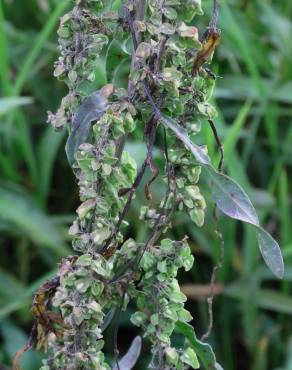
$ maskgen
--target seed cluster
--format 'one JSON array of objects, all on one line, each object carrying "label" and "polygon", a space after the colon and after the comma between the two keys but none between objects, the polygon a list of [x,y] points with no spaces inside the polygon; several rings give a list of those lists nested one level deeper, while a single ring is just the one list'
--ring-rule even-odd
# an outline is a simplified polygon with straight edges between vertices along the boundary
[{"label": "seed cluster", "polygon": [[[120,7],[117,1],[85,0],[76,0],[74,8],[62,18],[58,33],[61,56],[56,64],[55,76],[67,84],[69,91],[56,115],[49,113],[49,121],[56,128],[66,126],[72,134],[72,124],[80,112],[82,103],[94,91],[97,62],[106,45],[116,39],[124,45],[134,44],[128,90],[116,85],[107,95],[108,103],[101,117],[91,123],[90,134],[74,154],[72,167],[78,183],[81,203],[77,210],[77,217],[70,229],[76,255],[66,273],[60,275],[60,284],[52,301],[54,307],[60,311],[63,322],[61,326],[62,335],[51,334],[49,340],[49,355],[40,370],[61,369],[110,369],[102,350],[104,345],[103,333],[118,307],[125,311],[130,301],[137,309],[130,319],[133,324],[141,327],[144,335],[152,343],[150,368],[167,370],[197,368],[198,360],[195,353],[186,340],[181,348],[174,347],[170,341],[177,321],[186,322],[192,320],[190,313],[184,308],[185,296],[180,290],[176,277],[178,270],[183,267],[188,271],[193,266],[193,258],[186,239],[180,242],[160,238],[169,230],[174,212],[186,211],[193,222],[199,226],[203,226],[206,204],[198,186],[201,168],[190,153],[169,130],[164,130],[164,145],[165,171],[161,177],[154,162],[152,153],[159,122],[149,102],[149,93],[164,115],[176,120],[192,139],[199,132],[202,119],[212,118],[216,113],[210,102],[215,78],[202,68],[193,76],[192,72],[194,60],[202,45],[199,40],[197,28],[189,24],[196,15],[202,14],[200,0],[167,0],[127,1]],[[124,219],[147,168],[151,171],[152,177],[145,187],[146,204],[140,207],[140,217],[149,227],[149,236],[143,244],[124,237],[127,223]],[[136,163],[122,146],[123,139],[135,129],[136,125],[143,126],[147,145],[147,157],[137,173]],[[151,184],[159,177],[163,180],[165,192],[159,204],[155,204],[151,191]]]}]

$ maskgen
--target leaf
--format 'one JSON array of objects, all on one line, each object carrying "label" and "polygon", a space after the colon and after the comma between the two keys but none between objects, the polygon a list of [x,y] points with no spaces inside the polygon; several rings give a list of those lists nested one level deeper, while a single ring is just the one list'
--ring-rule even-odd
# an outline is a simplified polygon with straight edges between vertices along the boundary
[{"label": "leaf", "polygon": [[255,225],[259,225],[258,217],[254,208],[246,193],[244,191],[234,180],[227,176],[219,173],[212,169],[209,169],[209,174],[211,178],[212,184],[212,196],[215,201],[218,208],[226,215],[234,219],[237,219]]},{"label": "leaf", "polygon": [[126,88],[128,84],[129,71],[130,69],[131,59],[129,58],[125,58],[116,68],[113,75],[113,83],[116,88]]},{"label": "leaf", "polygon": [[192,367],[193,369],[197,369],[200,368],[200,365],[195,352],[192,348],[188,347],[183,353],[181,357],[181,360],[185,363]]},{"label": "leaf", "polygon": [[45,131],[41,138],[37,148],[37,151],[39,163],[40,178],[39,181],[39,190],[43,198],[44,203],[48,195],[52,174],[53,166],[61,143],[64,137],[65,131],[59,132],[58,134],[49,126]]},{"label": "leaf", "polygon": [[179,333],[184,335],[188,340],[191,347],[195,352],[199,358],[201,363],[206,369],[211,370],[219,370],[223,368],[216,362],[216,358],[214,353],[210,345],[201,341],[197,339],[194,329],[190,324],[180,321],[176,322],[176,331]]},{"label": "leaf", "polygon": [[68,248],[64,243],[61,235],[59,231],[55,226],[50,218],[37,206],[33,200],[25,191],[20,188],[16,188],[12,189],[4,186],[0,186],[0,218],[14,226],[14,234],[21,233],[21,237],[25,237],[41,247],[46,247],[52,249],[58,256],[63,256],[68,254]]},{"label": "leaf", "polygon": [[193,154],[198,162],[204,165],[211,165],[211,162],[209,157],[207,153],[206,153],[197,145],[191,141],[188,134],[185,129],[179,126],[174,120],[170,118],[165,116],[159,115],[159,118],[163,125],[167,128],[168,128],[175,133],[175,134],[183,143]]},{"label": "leaf", "polygon": [[17,280],[14,276],[5,271],[1,270],[0,271],[0,305],[7,303],[10,300],[21,294],[23,290],[23,286],[21,282]]},{"label": "leaf", "polygon": [[[23,308],[31,306],[31,297],[39,287],[39,286],[43,284],[46,280],[56,276],[57,271],[53,270],[36,280],[30,285],[26,287],[22,287],[19,283],[17,288],[14,283],[14,288],[10,285],[11,288],[13,288],[13,297],[11,293],[11,297],[8,297],[8,294],[6,294],[5,301],[1,302],[0,307],[0,322],[4,318],[12,313],[17,311]],[[1,278],[4,276],[1,274]],[[4,299],[4,293],[3,296]]]},{"label": "leaf", "polygon": [[74,161],[74,156],[76,152],[81,144],[85,143],[90,133],[91,127],[92,122],[99,119],[104,113],[106,109],[107,105],[107,100],[103,97],[99,91],[95,91],[87,98],[83,102],[74,116],[72,124],[72,130],[67,141],[65,148],[68,159],[70,164],[72,165]]},{"label": "leaf", "polygon": [[132,36],[130,36],[122,42],[120,42],[120,45],[124,53],[128,55],[128,56],[132,56],[133,51],[133,47]]},{"label": "leaf", "polygon": [[119,367],[117,365],[112,369],[115,370],[131,370],[135,365],[140,355],[141,351],[142,344],[142,340],[140,336],[137,336],[133,341],[128,351],[122,358],[118,363]]},{"label": "leaf", "polygon": [[69,5],[67,0],[59,0],[55,7],[53,11],[44,24],[42,29],[32,41],[31,39],[31,46],[29,52],[25,58],[20,64],[20,69],[13,87],[13,95],[19,95],[26,81],[27,81],[33,66],[37,63],[37,58],[42,50],[46,42],[50,36],[59,20],[59,18],[64,12]]},{"label": "leaf", "polygon": [[280,248],[277,242],[273,239],[271,235],[262,228],[257,226],[257,238],[259,245],[260,250],[264,260],[271,270],[278,278],[282,279],[284,275],[284,264],[283,259]]},{"label": "leaf", "polygon": [[1,98],[0,101],[0,115],[3,114],[4,114],[15,108],[23,105],[27,105],[32,103],[33,102],[32,98],[28,97],[7,97],[5,98]]},{"label": "leaf", "polygon": [[157,107],[152,103],[153,107],[164,126],[172,130],[177,137],[182,141],[187,148],[189,148],[199,163],[206,168],[212,181],[212,192],[213,198],[218,208],[226,215],[232,218],[251,224],[256,228],[259,245],[260,250],[266,263],[273,273],[279,278],[283,278],[284,272],[284,264],[279,245],[268,233],[261,228],[257,214],[249,198],[239,184],[229,177],[221,173],[217,172],[211,163],[209,157],[200,147],[193,143],[189,137],[187,132],[182,128],[172,119],[161,115]]},{"label": "leaf", "polygon": [[[25,332],[14,324],[12,320],[6,319],[1,322],[0,327],[1,336],[3,340],[3,348],[8,356],[10,358],[14,358],[13,357],[18,350],[28,342],[28,338]],[[35,351],[31,351],[27,353],[23,357],[21,361],[21,369],[24,370],[39,369],[41,365],[41,361],[43,357],[43,355]],[[1,369],[4,369],[4,367],[0,366]]]},{"label": "leaf", "polygon": [[218,208],[226,215],[234,219],[237,219],[250,224],[256,228],[257,232],[257,238],[260,250],[264,260],[273,273],[279,278],[283,278],[284,272],[284,264],[279,245],[272,237],[270,234],[260,227],[258,218],[255,210],[250,200],[247,195],[239,185],[233,180],[227,176],[209,169],[209,173],[212,180],[212,194]]},{"label": "leaf", "polygon": [[[116,69],[128,56],[123,49],[121,45],[121,43],[116,40],[113,40],[110,44],[107,50],[106,59],[106,70],[108,81],[112,81],[114,76],[114,73]],[[128,71],[129,73],[129,68]]]},{"label": "leaf", "polygon": [[[245,100],[249,99],[257,102],[261,100],[261,97],[258,91],[256,86],[253,82],[253,79],[248,76],[232,76],[230,77],[226,77],[218,82],[218,86],[216,87],[215,94],[216,98],[221,98],[233,100]],[[267,90],[273,87],[270,85],[266,85],[266,81],[263,81]]]},{"label": "leaf", "polygon": [[292,298],[288,294],[284,294],[280,292],[275,291],[271,289],[261,288],[256,287],[251,284],[238,283],[234,283],[224,288],[223,295],[229,297],[236,299],[240,301],[252,300],[252,304],[257,307],[263,309],[272,311],[284,314],[292,315]]},{"label": "leaf", "polygon": [[[249,102],[249,99],[242,107],[238,113],[236,117],[232,123],[233,124],[228,127],[228,130],[225,137],[224,138],[224,147],[225,165],[225,167],[228,162],[229,158],[233,155],[236,146],[241,134],[242,134],[242,128],[244,124],[246,121],[247,116],[250,114],[252,105],[250,100]],[[220,153],[218,153],[218,156],[217,161],[219,161]]]}]

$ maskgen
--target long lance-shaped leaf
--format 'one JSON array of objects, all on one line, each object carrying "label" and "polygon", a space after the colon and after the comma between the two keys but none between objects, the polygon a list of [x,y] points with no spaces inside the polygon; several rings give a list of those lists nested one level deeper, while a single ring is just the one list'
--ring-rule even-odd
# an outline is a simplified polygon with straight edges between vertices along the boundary
[{"label": "long lance-shaped leaf", "polygon": [[81,144],[85,143],[90,133],[91,127],[91,123],[94,121],[99,120],[104,113],[107,107],[108,103],[107,99],[99,92],[101,91],[97,91],[92,93],[89,97],[85,99],[75,114],[72,123],[71,132],[68,138],[65,148],[68,159],[70,164],[72,165],[74,161],[74,157],[76,152]]},{"label": "long lance-shaped leaf", "polygon": [[234,219],[236,219],[255,225],[259,226],[259,222],[257,214],[255,209],[247,195],[240,185],[233,180],[229,177],[223,174],[217,172],[211,167],[207,169],[212,182],[212,194],[218,208],[225,214]]},{"label": "long lance-shaped leaf", "polygon": [[195,352],[204,368],[210,370],[223,370],[221,366],[217,363],[215,355],[210,345],[201,341],[197,339],[194,329],[190,324],[180,321],[178,321],[175,326],[176,332],[183,334],[187,339],[191,347]]},{"label": "long lance-shaped leaf", "polygon": [[33,99],[29,97],[7,97],[5,98],[0,98],[0,115],[4,114],[12,110],[17,107],[21,106],[22,105],[27,105],[32,103],[33,101]]},{"label": "long lance-shaped leaf", "polygon": [[280,248],[277,242],[273,239],[271,235],[267,232],[259,225],[259,221],[255,210],[249,198],[242,188],[234,180],[227,176],[219,173],[210,167],[208,170],[212,183],[212,194],[218,208],[226,215],[232,218],[247,222],[256,228],[257,238],[260,250],[264,260],[273,273],[279,278],[283,278],[284,272],[284,264]]},{"label": "long lance-shaped leaf", "polygon": [[175,135],[184,143],[187,148],[191,150],[197,161],[204,165],[211,165],[211,162],[209,156],[197,145],[192,142],[188,135],[188,134],[185,129],[181,127],[172,119],[168,117],[161,115],[159,118],[162,124],[167,128],[174,132]]},{"label": "long lance-shaped leaf", "polygon": [[211,162],[208,154],[203,151],[199,146],[193,143],[189,137],[187,132],[185,129],[178,125],[176,121],[171,118],[166,116],[162,114],[160,110],[156,104],[150,92],[145,80],[143,84],[144,86],[144,90],[147,97],[151,105],[156,116],[159,120],[164,126],[172,131],[184,144],[193,154],[198,162],[204,165],[210,165],[211,167]]},{"label": "long lance-shaped leaf", "polygon": [[58,255],[64,256],[68,254],[68,249],[64,241],[60,232],[50,217],[47,216],[35,203],[26,191],[20,187],[14,187],[10,184],[4,185],[1,184],[0,189],[0,222],[7,223],[8,230],[11,231],[16,235],[20,235],[22,239],[30,240],[40,247],[50,248],[52,250]]},{"label": "long lance-shaped leaf", "polygon": [[140,336],[137,336],[133,341],[128,351],[121,359],[118,363],[119,366],[114,366],[113,370],[124,370],[132,370],[135,365],[140,355],[141,351],[142,344],[142,340]]},{"label": "long lance-shaped leaf", "polygon": [[284,272],[284,265],[279,244],[259,225],[259,220],[254,207],[251,202],[248,196],[240,186],[239,184],[229,177],[216,171],[212,165],[209,157],[200,147],[193,143],[189,137],[187,132],[182,128],[172,119],[164,116],[157,109],[156,114],[163,125],[172,131],[193,154],[198,162],[207,170],[212,181],[212,192],[213,198],[218,208],[221,212],[230,217],[250,224],[256,228],[258,242],[260,251],[267,265],[278,278],[283,278]]},{"label": "long lance-shaped leaf", "polygon": [[260,250],[264,260],[274,274],[279,278],[283,278],[284,274],[284,263],[280,247],[276,240],[274,240],[272,236],[265,230],[262,227],[258,226],[256,232]]}]

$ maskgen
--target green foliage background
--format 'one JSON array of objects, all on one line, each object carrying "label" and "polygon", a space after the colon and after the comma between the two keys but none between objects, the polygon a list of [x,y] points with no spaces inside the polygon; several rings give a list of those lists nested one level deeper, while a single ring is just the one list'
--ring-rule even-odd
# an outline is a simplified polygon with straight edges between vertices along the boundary
[{"label": "green foliage background", "polygon": [[[214,309],[215,326],[209,342],[213,345],[218,360],[226,370],[243,369],[261,370],[265,369],[292,370],[292,299],[291,295],[292,265],[291,178],[292,152],[292,2],[288,0],[277,1],[267,0],[222,0],[220,18],[222,41],[213,64],[213,70],[219,76],[215,96],[219,114],[216,123],[225,146],[225,170],[244,187],[258,210],[262,223],[279,241],[282,247],[286,268],[285,278],[282,282],[276,281],[260,258],[254,234],[250,229],[226,218],[220,219],[226,247],[225,264],[219,274],[218,288],[221,292],[216,299]],[[27,339],[32,319],[29,309],[33,293],[44,279],[54,274],[61,257],[71,253],[67,230],[79,202],[76,185],[64,153],[64,132],[55,133],[46,123],[46,112],[57,108],[66,88],[53,77],[53,62],[57,57],[56,30],[59,19],[69,4],[69,0],[0,0],[0,232],[0,362],[9,366],[14,353]],[[207,327],[207,307],[202,295],[206,294],[211,269],[219,254],[219,246],[214,234],[210,198],[205,227],[199,229],[186,222],[183,217],[176,219],[173,237],[179,239],[187,233],[192,236],[191,245],[197,262],[191,272],[180,278],[189,297],[188,307],[195,316],[194,325],[199,337]],[[143,128],[139,128],[127,147],[140,164],[146,148],[142,142]],[[129,314],[122,317],[120,336],[121,351],[126,349],[128,340],[137,333],[129,325]],[[210,129],[206,124],[199,140],[207,143],[211,159],[218,160],[217,148]],[[138,220],[135,205],[130,214],[131,232],[141,240],[145,238],[146,229]],[[31,352],[23,357],[23,370],[33,370],[39,367],[41,355]],[[96,88],[107,82],[104,58],[96,74]],[[212,4],[206,0],[201,3],[206,13],[200,22],[201,31],[207,25]],[[108,333],[107,352],[112,355],[112,327]],[[123,63],[115,76],[122,82],[126,63]],[[208,200],[209,188],[202,178],[202,189]],[[135,201],[136,207],[144,201],[142,192]],[[161,190],[153,184],[153,191],[159,199]],[[156,162],[161,162],[157,151]],[[138,367],[143,370],[143,360]]]}]

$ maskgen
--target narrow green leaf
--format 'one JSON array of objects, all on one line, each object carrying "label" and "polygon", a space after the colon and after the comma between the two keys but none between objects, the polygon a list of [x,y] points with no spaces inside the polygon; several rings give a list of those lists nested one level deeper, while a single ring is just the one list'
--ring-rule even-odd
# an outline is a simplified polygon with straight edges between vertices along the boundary
[{"label": "narrow green leaf", "polygon": [[[125,58],[129,57],[128,56],[123,49],[121,43],[116,40],[113,40],[110,44],[107,50],[106,59],[106,70],[108,81],[113,81],[114,75],[116,70],[120,64],[125,62]],[[128,75],[129,73],[129,64],[127,64],[128,70]]]},{"label": "narrow green leaf", "polygon": [[[3,346],[9,358],[13,358],[13,357],[18,350],[28,342],[28,338],[25,332],[14,324],[12,320],[6,319],[0,323],[0,329],[2,340]],[[31,351],[26,353],[21,360],[21,370],[29,370],[36,369],[40,368],[43,355],[35,351]],[[1,363],[0,368],[5,369],[9,369],[3,366],[3,368]]]},{"label": "narrow green leaf", "polygon": [[40,180],[38,186],[38,190],[42,198],[43,204],[46,201],[49,190],[52,173],[54,161],[55,161],[60,145],[63,139],[65,134],[65,130],[61,132],[56,133],[51,127],[47,127],[38,145],[37,150],[39,166]]},{"label": "narrow green leaf", "polygon": [[0,3],[0,76],[2,88],[2,91],[3,95],[8,96],[11,94],[12,88],[10,80],[9,59],[8,54],[7,35],[4,28],[4,17],[2,1]]},{"label": "narrow green leaf", "polygon": [[126,88],[128,84],[128,79],[131,61],[131,59],[129,58],[125,58],[116,68],[114,72],[113,79],[113,83],[115,87],[120,88]]},{"label": "narrow green leaf", "polygon": [[200,365],[197,356],[195,352],[192,348],[188,347],[183,353],[183,354],[181,357],[182,361],[190,366],[192,367],[190,368],[196,369],[200,368]]},{"label": "narrow green leaf", "polygon": [[250,113],[251,107],[251,102],[247,101],[242,107],[239,112],[234,121],[228,130],[227,134],[224,140],[224,152],[226,160],[228,161],[229,156],[232,156],[237,143],[240,137],[240,133],[248,115]]},{"label": "narrow green leaf", "polygon": [[52,222],[50,218],[37,206],[29,195],[22,190],[12,190],[3,186],[0,186],[0,219],[10,223],[14,226],[14,233],[18,233],[27,238],[41,247],[51,248],[57,255],[63,256],[68,254],[68,248],[64,243],[59,231]]},{"label": "narrow green leaf", "polygon": [[[14,291],[14,295],[10,297],[6,296],[6,300],[0,306],[0,321],[5,317],[18,310],[24,307],[29,307],[31,304],[31,298],[34,293],[44,281],[56,275],[57,271],[51,271],[40,278],[36,280],[30,285],[26,287],[21,288],[20,284]],[[17,289],[17,293],[16,290]]]},{"label": "narrow green leaf", "polygon": [[253,298],[253,305],[263,309],[274,311],[280,313],[292,315],[292,298],[288,295],[268,289],[254,289],[251,285],[240,283],[235,283],[224,288],[223,295],[242,301],[246,300],[247,297],[252,296]]},{"label": "narrow green leaf", "polygon": [[54,9],[47,22],[44,26],[42,30],[32,44],[33,46],[24,62],[21,65],[21,67],[16,79],[12,94],[16,96],[19,95],[26,80],[28,76],[32,65],[34,64],[37,57],[44,46],[45,43],[50,36],[54,29],[58,21],[60,16],[64,13],[65,9],[68,7],[69,3],[67,0],[60,0]]},{"label": "narrow green leaf", "polygon": [[249,73],[253,77],[253,82],[262,100],[265,100],[266,91],[264,88],[262,80],[256,63],[254,58],[252,57],[253,53],[251,51],[250,43],[246,34],[241,29],[231,10],[229,5],[225,1],[221,7],[221,15],[220,20],[226,24],[229,24],[230,26],[229,30],[233,30],[229,34],[229,36],[236,45],[241,55],[244,62]]},{"label": "narrow green leaf", "polygon": [[0,305],[7,303],[9,300],[13,299],[20,294],[21,294],[24,288],[21,282],[17,280],[14,276],[5,271],[1,270],[0,271]]},{"label": "narrow green leaf", "polygon": [[34,101],[29,97],[9,97],[5,98],[1,98],[0,101],[0,115],[3,114],[4,114],[15,108],[23,105],[27,105],[32,103]]}]

